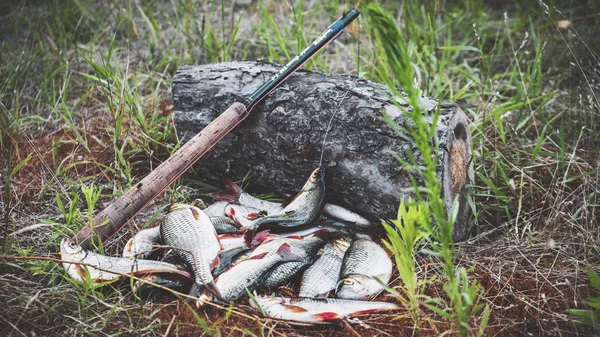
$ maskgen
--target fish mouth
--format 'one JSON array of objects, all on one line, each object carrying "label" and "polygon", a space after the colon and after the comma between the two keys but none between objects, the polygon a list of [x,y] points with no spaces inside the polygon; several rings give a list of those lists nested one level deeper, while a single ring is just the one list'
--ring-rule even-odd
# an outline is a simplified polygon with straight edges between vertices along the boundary
[{"label": "fish mouth", "polygon": [[311,178],[314,180],[319,180],[323,178],[324,176],[325,170],[323,166],[320,166],[316,168],[311,175]]},{"label": "fish mouth", "polygon": [[340,250],[343,252],[344,252],[348,249],[350,245],[348,241],[342,239],[338,239],[334,241],[334,245]]},{"label": "fish mouth", "polygon": [[169,208],[169,212],[175,211],[177,210],[181,210],[186,208],[190,206],[184,204],[178,203],[172,203]]}]

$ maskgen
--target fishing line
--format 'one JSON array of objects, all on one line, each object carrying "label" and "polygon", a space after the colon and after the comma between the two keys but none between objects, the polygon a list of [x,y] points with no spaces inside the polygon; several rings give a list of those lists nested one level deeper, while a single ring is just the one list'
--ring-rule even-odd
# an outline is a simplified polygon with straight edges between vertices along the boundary
[{"label": "fishing line", "polygon": [[327,136],[329,132],[332,128],[332,124],[333,120],[341,105],[351,88],[349,87],[346,91],[341,99],[338,103],[333,114],[332,115],[329,121],[327,126],[325,135],[323,140],[321,154],[319,164],[319,168],[322,164],[323,157],[324,153],[324,148],[326,141]]},{"label": "fishing line", "polygon": [[341,99],[338,103],[328,123],[322,145],[321,154],[318,167],[321,167],[324,154],[324,149],[326,141],[327,136],[329,132],[332,128],[332,124],[333,120],[339,109],[343,101],[346,97],[350,90],[351,90],[352,86],[359,77],[360,71],[360,39],[359,41],[360,33],[360,20],[359,23],[359,29],[357,29],[359,35],[358,35],[357,39],[358,39],[357,43],[358,49],[358,59],[357,72],[356,79],[352,80],[351,84],[345,92]]}]

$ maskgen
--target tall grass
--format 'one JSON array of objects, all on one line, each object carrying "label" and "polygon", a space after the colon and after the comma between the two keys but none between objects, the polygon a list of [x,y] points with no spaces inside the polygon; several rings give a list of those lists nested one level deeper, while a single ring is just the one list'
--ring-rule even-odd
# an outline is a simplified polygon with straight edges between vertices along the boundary
[{"label": "tall grass", "polygon": [[[441,268],[446,281],[443,288],[448,298],[447,304],[442,298],[434,298],[430,303],[443,303],[443,306],[430,304],[426,306],[451,321],[460,335],[469,335],[471,328],[470,319],[483,308],[480,303],[481,289],[476,282],[469,282],[465,268],[456,267],[456,256],[453,239],[453,218],[447,219],[442,192],[442,184],[436,173],[437,159],[437,146],[431,146],[440,142],[436,138],[436,125],[439,114],[434,114],[431,125],[424,117],[425,113],[420,102],[421,93],[414,81],[413,65],[404,39],[397,25],[389,13],[377,5],[370,4],[365,11],[372,34],[383,55],[378,78],[385,83],[396,96],[401,96],[398,86],[405,92],[410,106],[409,111],[399,104],[397,105],[413,123],[403,132],[412,139],[421,155],[422,163],[418,162],[411,156],[413,162],[401,161],[402,165],[413,168],[413,171],[421,177],[425,183],[422,188],[414,184],[416,197],[426,196],[426,201],[432,217],[421,215],[419,219],[427,232],[431,232],[434,240],[430,242],[435,255],[441,259]],[[408,213],[402,211],[402,204],[399,216],[404,224],[399,226],[399,235],[390,232],[389,237],[392,242],[400,242],[397,246],[403,248],[392,250],[399,263],[398,267],[411,301],[411,310],[417,310],[414,275],[408,273],[414,273],[414,256],[413,251],[416,237],[414,221],[408,218]],[[403,128],[388,117],[385,121],[395,130]],[[402,252],[409,256],[399,256]],[[386,227],[389,233],[391,228]],[[393,77],[387,76],[392,73]]]}]

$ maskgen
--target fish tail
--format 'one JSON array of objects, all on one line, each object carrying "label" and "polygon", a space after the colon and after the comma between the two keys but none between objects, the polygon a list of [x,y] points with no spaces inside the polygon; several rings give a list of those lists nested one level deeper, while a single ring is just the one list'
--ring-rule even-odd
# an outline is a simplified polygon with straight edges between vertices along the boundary
[{"label": "fish tail", "polygon": [[192,285],[192,286],[189,292],[189,297],[185,299],[187,303],[191,303],[195,301],[199,296],[204,287],[204,285],[200,283],[196,282]]},{"label": "fish tail", "polygon": [[207,288],[205,289],[207,289],[219,300],[225,303],[227,303],[228,302],[224,299],[219,290],[216,286],[214,280],[204,286]]},{"label": "fish tail", "polygon": [[232,203],[239,203],[239,199],[241,194],[243,190],[236,183],[229,179],[225,179],[225,184],[226,190],[224,191],[210,193],[209,196],[213,198],[213,200],[218,201],[226,201]]},{"label": "fish tail", "polygon": [[303,257],[300,257],[292,252],[291,249],[290,245],[287,243],[283,243],[277,251],[277,254],[282,257],[284,261],[301,261]]}]

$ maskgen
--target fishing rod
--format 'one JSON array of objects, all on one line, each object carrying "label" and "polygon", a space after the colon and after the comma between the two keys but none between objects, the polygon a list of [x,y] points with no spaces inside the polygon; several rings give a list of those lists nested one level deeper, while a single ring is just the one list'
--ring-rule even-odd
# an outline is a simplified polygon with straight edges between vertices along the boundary
[{"label": "fishing rod", "polygon": [[241,103],[234,103],[166,160],[144,178],[137,184],[115,200],[97,215],[72,238],[85,249],[93,242],[98,245],[115,234],[131,219],[148,205],[153,199],[159,195],[174,181],[180,176],[238,124],[247,117],[250,111],[263,99],[313,56],[341,34],[346,26],[359,16],[359,10],[355,8],[346,12],[326,29],[320,36],[272,76]]}]

